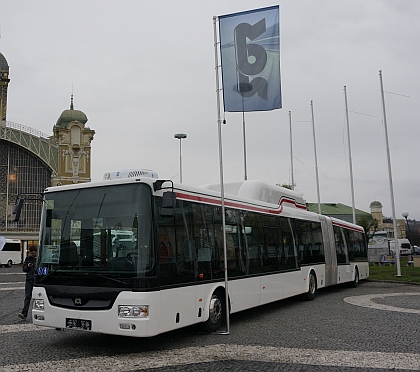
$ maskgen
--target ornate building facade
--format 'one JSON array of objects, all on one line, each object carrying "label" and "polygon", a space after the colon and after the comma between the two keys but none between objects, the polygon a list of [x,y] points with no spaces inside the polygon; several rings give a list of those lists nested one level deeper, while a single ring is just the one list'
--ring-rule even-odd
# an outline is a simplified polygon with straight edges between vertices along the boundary
[{"label": "ornate building facade", "polygon": [[6,58],[0,52],[0,122],[5,121],[6,121],[7,98],[7,92],[9,81],[9,67]]},{"label": "ornate building facade", "polygon": [[[46,187],[91,181],[91,145],[95,132],[86,126],[87,118],[83,111],[75,110],[72,96],[69,110],[64,110],[53,127],[51,137],[35,129],[6,120],[7,102],[7,88],[10,81],[9,76],[9,67],[4,56],[0,52],[0,235],[6,238],[13,238],[22,240],[23,253],[26,249],[28,242],[37,243],[42,206],[42,200],[41,196]],[[19,195],[26,199],[18,222],[14,222],[12,218],[12,210]]]},{"label": "ornate building facade", "polygon": [[58,144],[58,151],[59,155],[58,164],[58,172],[52,176],[52,186],[69,184],[81,182],[89,182],[91,178],[90,156],[91,152],[91,145],[95,132],[85,125],[88,119],[85,114],[81,111],[74,109],[73,100],[72,96],[70,110],[64,110],[53,129],[53,135],[52,139]]},{"label": "ornate building facade", "polygon": [[[389,238],[394,238],[394,227],[393,222],[391,218],[384,219],[382,213],[383,207],[380,201],[373,201],[370,205],[371,212],[372,218],[378,221],[378,225],[375,231],[386,231]],[[406,223],[405,219],[396,219],[397,235],[398,240],[402,238],[407,238]]]}]

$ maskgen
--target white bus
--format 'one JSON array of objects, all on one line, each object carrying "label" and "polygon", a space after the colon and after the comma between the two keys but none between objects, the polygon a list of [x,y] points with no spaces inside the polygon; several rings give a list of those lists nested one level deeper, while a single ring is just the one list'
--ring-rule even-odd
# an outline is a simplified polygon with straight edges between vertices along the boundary
[{"label": "white bus", "polygon": [[14,264],[18,264],[22,262],[21,245],[21,241],[18,239],[5,239],[5,243],[3,247],[0,251],[0,266],[10,267]]},{"label": "white bus", "polygon": [[[77,329],[108,334],[147,337],[201,322],[211,333],[220,328],[225,317],[224,245],[221,200],[217,185],[194,187],[143,177],[129,178],[48,188],[45,192],[40,232],[37,267],[33,292],[34,304],[32,315],[34,324],[40,326]],[[294,191],[256,181],[225,184],[225,225],[227,253],[228,293],[230,313],[234,313],[300,294],[312,301],[319,288],[344,283],[355,286],[369,275],[366,241],[361,227],[343,221],[309,212],[301,195]],[[117,231],[135,245],[116,251],[114,240]],[[78,240],[77,260],[71,259],[71,240]]]}]

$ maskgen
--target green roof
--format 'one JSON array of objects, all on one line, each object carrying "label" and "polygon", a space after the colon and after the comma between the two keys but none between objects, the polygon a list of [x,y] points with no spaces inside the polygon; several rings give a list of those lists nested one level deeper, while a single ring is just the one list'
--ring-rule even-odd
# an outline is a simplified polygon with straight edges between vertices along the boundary
[{"label": "green roof", "polygon": [[64,110],[63,112],[57,121],[56,126],[66,128],[69,123],[73,121],[78,121],[84,124],[88,121],[87,116],[81,111],[72,109],[70,110]]},{"label": "green roof", "polygon": [[87,117],[82,111],[74,109],[73,100],[73,96],[72,94],[70,109],[68,110],[64,110],[58,119],[56,125],[57,127],[66,128],[69,123],[73,121],[78,121],[84,125],[88,121]]},{"label": "green roof", "polygon": [[[350,206],[339,203],[321,203],[321,214],[330,216],[339,215],[352,215],[353,213],[352,207]],[[312,212],[318,213],[318,203],[307,203],[307,209]],[[355,208],[355,214],[361,216],[365,215],[370,218],[371,214]]]}]

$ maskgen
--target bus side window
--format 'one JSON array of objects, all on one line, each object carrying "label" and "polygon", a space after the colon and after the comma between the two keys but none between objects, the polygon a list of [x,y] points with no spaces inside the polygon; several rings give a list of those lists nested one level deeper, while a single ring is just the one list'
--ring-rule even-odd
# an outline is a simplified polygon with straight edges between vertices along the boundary
[{"label": "bus side window", "polygon": [[172,284],[178,281],[177,276],[177,264],[176,245],[174,224],[174,220],[172,216],[165,217],[161,216],[158,219],[158,226],[157,245],[158,251],[157,255],[159,259],[159,271],[160,283],[161,285]]},{"label": "bus side window", "polygon": [[337,261],[338,264],[345,264],[349,263],[348,260],[348,255],[345,235],[341,228],[337,226],[334,226],[335,244],[336,247]]},{"label": "bus side window", "polygon": [[314,243],[312,248],[313,250],[313,262],[316,263],[321,263],[325,262],[325,258],[324,249],[323,239],[321,227],[321,223],[319,222],[312,222],[312,223],[311,229],[312,239]]},{"label": "bus side window", "polygon": [[176,249],[176,272],[178,282],[188,283],[195,282],[195,279],[194,250],[193,242],[191,238],[193,225],[192,218],[192,210],[191,203],[186,201],[178,200],[177,201],[175,212],[175,227]]},{"label": "bus side window", "polygon": [[296,258],[297,253],[295,247],[295,241],[293,231],[294,220],[289,218],[281,217],[280,220],[282,235],[283,255],[281,269],[286,270],[293,269],[297,269],[297,256]]},{"label": "bus side window", "polygon": [[160,260],[161,264],[174,262],[174,253],[172,245],[169,239],[167,234],[160,234],[158,239],[159,243],[160,253]]}]

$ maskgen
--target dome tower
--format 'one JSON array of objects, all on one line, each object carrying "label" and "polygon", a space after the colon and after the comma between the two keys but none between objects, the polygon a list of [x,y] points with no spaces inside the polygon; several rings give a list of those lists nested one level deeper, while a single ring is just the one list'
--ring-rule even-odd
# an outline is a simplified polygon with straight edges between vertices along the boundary
[{"label": "dome tower", "polygon": [[378,201],[375,201],[371,202],[370,206],[372,218],[378,221],[379,225],[383,224],[383,219],[382,208],[383,208],[382,204]]},{"label": "dome tower", "polygon": [[52,177],[52,186],[70,184],[82,182],[91,182],[91,142],[96,132],[85,126],[88,120],[86,115],[81,111],[74,109],[73,100],[73,94],[71,100],[70,109],[63,111],[53,128],[53,139],[58,142],[59,147],[58,172]]}]

